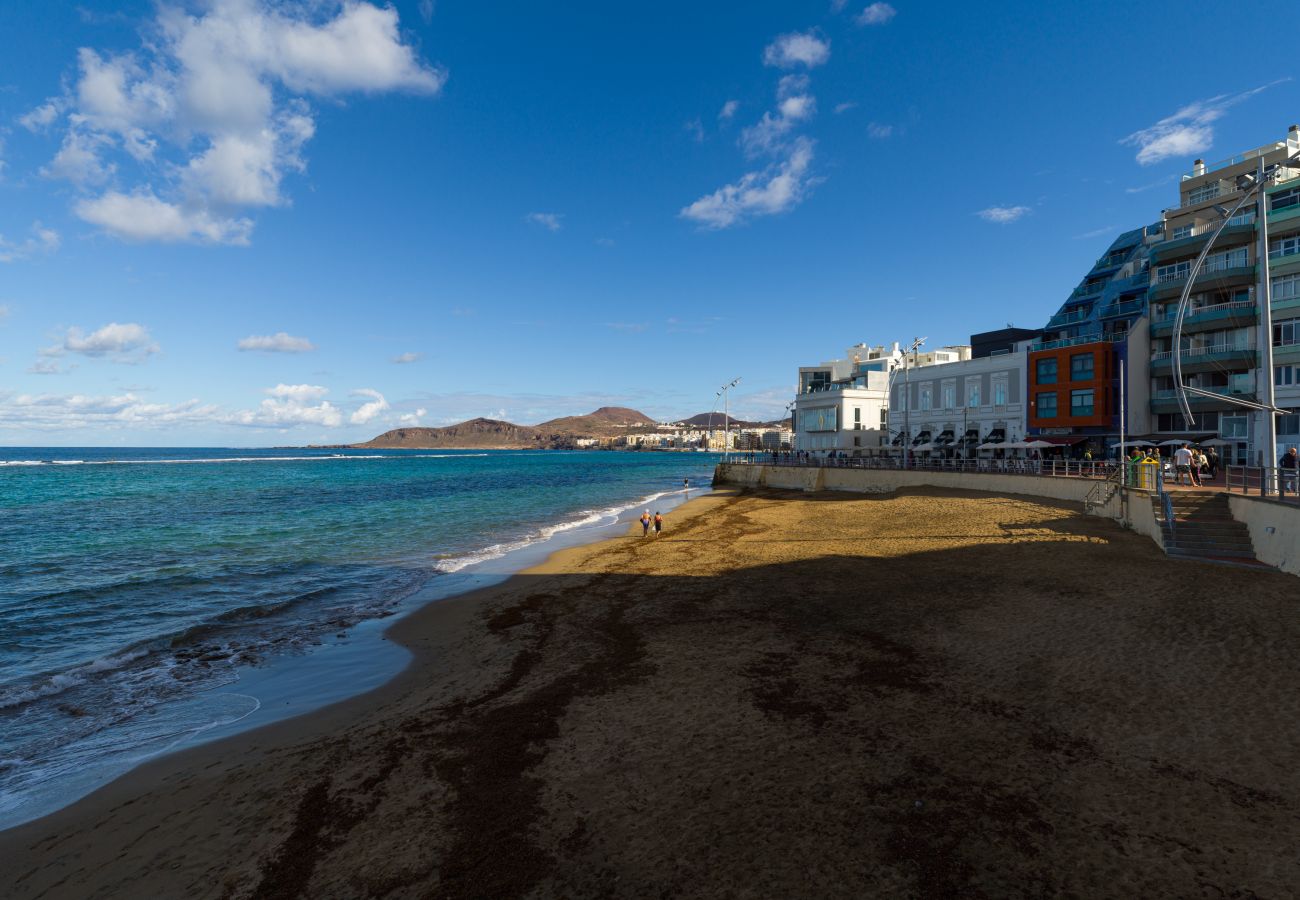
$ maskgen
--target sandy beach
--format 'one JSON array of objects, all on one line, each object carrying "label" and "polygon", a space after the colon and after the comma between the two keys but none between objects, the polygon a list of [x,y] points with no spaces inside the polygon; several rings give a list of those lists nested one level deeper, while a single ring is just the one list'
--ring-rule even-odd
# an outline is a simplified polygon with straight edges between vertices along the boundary
[{"label": "sandy beach", "polygon": [[968,492],[923,490],[884,496],[716,492],[674,511],[659,539],[628,536],[563,552],[497,588],[433,604],[397,624],[388,635],[414,651],[412,666],[381,690],[297,719],[154,761],[57,814],[0,834],[4,897],[113,897],[980,896],[1195,897],[1291,895],[1300,878],[1295,836],[1300,832],[1300,595],[1294,577],[1167,560],[1149,540],[1065,504]]}]

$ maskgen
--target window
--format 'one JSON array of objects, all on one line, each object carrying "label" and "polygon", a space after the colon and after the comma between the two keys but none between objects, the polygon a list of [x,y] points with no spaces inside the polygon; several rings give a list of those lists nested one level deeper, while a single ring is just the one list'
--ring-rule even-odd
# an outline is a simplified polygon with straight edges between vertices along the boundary
[{"label": "window", "polygon": [[942,385],[942,404],[944,409],[955,409],[956,403],[955,384],[951,383],[946,383]]},{"label": "window", "polygon": [[1053,418],[1057,416],[1057,396],[1055,392],[1045,392],[1037,394],[1037,414],[1039,418]]},{"label": "window", "polygon": [[1008,401],[1008,392],[1007,383],[1004,379],[993,382],[993,391],[994,397],[993,401],[995,406],[1005,406]]},{"label": "window", "polygon": [[932,409],[932,389],[929,385],[920,388],[919,401],[919,409],[923,411]]},{"label": "window", "polygon": [[1286,346],[1300,344],[1300,320],[1289,320],[1273,325],[1273,346]]},{"label": "window", "polygon": [[1192,426],[1188,426],[1182,413],[1157,414],[1157,430],[1164,432],[1209,432],[1216,431],[1218,427],[1218,413],[1214,412],[1193,413],[1193,419]]},{"label": "window", "polygon": [[1192,236],[1193,224],[1187,224],[1174,229],[1171,235],[1170,240],[1176,240]]},{"label": "window", "polygon": [[1155,279],[1157,283],[1162,283],[1181,279],[1186,277],[1190,274],[1192,262],[1189,260],[1168,265],[1155,267]]},{"label": "window", "polygon": [[883,405],[880,409],[880,430],[887,430],[888,418],[888,411]]},{"label": "window", "polygon": [[861,430],[861,407],[854,407],[854,430]]},{"label": "window", "polygon": [[967,407],[973,408],[981,406],[980,385],[978,381],[967,384]]},{"label": "window", "polygon": [[1278,417],[1277,422],[1277,430],[1278,434],[1293,437],[1300,434],[1300,409],[1289,409],[1286,414]]},{"label": "window", "polygon": [[1285,386],[1300,385],[1300,366],[1288,366],[1275,366],[1275,386]]},{"label": "window", "polygon": [[1230,394],[1249,394],[1254,392],[1254,374],[1252,370],[1245,372],[1235,372],[1228,375],[1227,380],[1227,386]]},{"label": "window", "polygon": [[1276,211],[1296,206],[1300,203],[1300,187],[1296,187],[1272,194],[1270,200],[1270,210]]},{"label": "window", "polygon": [[1054,384],[1057,380],[1057,361],[1054,357],[1053,358],[1041,359],[1036,362],[1037,384]]},{"label": "window", "polygon": [[1294,299],[1300,296],[1300,274],[1295,274],[1272,278],[1272,295],[1274,300]]},{"label": "window", "polygon": [[1206,201],[1218,197],[1220,193],[1220,186],[1218,182],[1213,182],[1188,192],[1184,205],[1190,205]]},{"label": "window", "polygon": [[1071,381],[1091,381],[1094,376],[1094,353],[1075,354],[1071,356]]},{"label": "window", "polygon": [[1094,413],[1094,391],[1091,389],[1075,390],[1071,392],[1071,416],[1092,416]]},{"label": "window", "polygon": [[1300,252],[1300,233],[1275,240],[1270,242],[1269,251],[1269,255],[1270,259],[1293,255]]},{"label": "window", "polygon": [[1248,434],[1248,415],[1244,413],[1224,413],[1221,417],[1221,433],[1226,438],[1238,438],[1245,439]]}]

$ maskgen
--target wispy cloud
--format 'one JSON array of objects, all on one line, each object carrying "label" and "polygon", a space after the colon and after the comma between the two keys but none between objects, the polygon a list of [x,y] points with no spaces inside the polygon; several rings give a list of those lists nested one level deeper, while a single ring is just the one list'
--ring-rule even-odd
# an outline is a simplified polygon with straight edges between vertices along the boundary
[{"label": "wispy cloud", "polygon": [[857,107],[858,103],[854,101],[846,101],[837,104],[833,109],[834,114],[839,115]]},{"label": "wispy cloud", "polygon": [[695,142],[700,143],[704,141],[705,137],[705,131],[701,119],[697,118],[689,121],[684,124],[684,129],[691,137]]},{"label": "wispy cloud", "polygon": [[761,170],[747,173],[734,183],[726,185],[703,197],[681,210],[680,215],[712,230],[726,228],[757,216],[772,215],[789,211],[801,201],[810,187],[809,170],[813,157],[813,140],[801,136],[795,142],[788,157]]},{"label": "wispy cloud", "polygon": [[418,361],[422,358],[422,354],[415,352],[405,352],[392,358],[391,361],[396,364],[410,364]]},{"label": "wispy cloud", "polygon": [[766,65],[787,69],[799,67],[814,68],[827,62],[830,55],[830,43],[814,30],[808,32],[782,34],[765,48],[763,59]]},{"label": "wispy cloud", "polygon": [[646,323],[636,323],[611,322],[605,323],[608,328],[617,331],[635,333],[644,332],[648,327]]},{"label": "wispy cloud", "polygon": [[385,397],[377,390],[363,388],[352,391],[353,396],[362,396],[371,398],[351,414],[349,419],[350,423],[356,425],[368,423],[381,413],[389,409],[389,405]]},{"label": "wispy cloud", "polygon": [[867,131],[870,138],[878,140],[883,140],[891,138],[897,132],[896,125],[872,122],[868,126]]},{"label": "wispy cloud", "polygon": [[1030,207],[1024,206],[993,206],[977,212],[976,215],[988,222],[1004,225],[1014,223],[1031,212]]},{"label": "wispy cloud", "polygon": [[739,101],[733,99],[726,102],[718,113],[718,117],[719,121],[729,121],[734,117],[739,108]]},{"label": "wispy cloud", "polygon": [[39,221],[33,223],[28,237],[20,241],[11,242],[5,239],[4,235],[0,233],[0,263],[11,263],[53,253],[59,249],[61,242],[59,234],[52,229],[46,228]]},{"label": "wispy cloud", "polygon": [[1125,188],[1125,193],[1130,194],[1136,194],[1145,192],[1168,184],[1174,181],[1179,177],[1177,173],[1171,173],[1170,175],[1147,184],[1143,185]]},{"label": "wispy cloud", "polygon": [[252,335],[242,339],[238,343],[238,349],[243,352],[300,353],[312,351],[317,348],[308,338],[293,336],[282,331],[271,335]]},{"label": "wispy cloud", "polygon": [[1074,236],[1075,240],[1089,239],[1102,236],[1113,232],[1119,226],[1109,225]]},{"label": "wispy cloud", "polygon": [[1138,147],[1136,161],[1143,166],[1151,165],[1172,157],[1193,155],[1211,148],[1214,138],[1213,123],[1223,117],[1230,108],[1282,82],[1275,82],[1235,94],[1221,94],[1191,103],[1151,126],[1132,133],[1119,142],[1123,145]]},{"label": "wispy cloud", "polygon": [[898,11],[891,5],[885,2],[874,2],[863,9],[855,19],[856,24],[864,26],[883,25],[894,19]]},{"label": "wispy cloud", "polygon": [[562,227],[562,222],[563,214],[544,212],[531,212],[525,218],[526,221],[540,226],[552,232],[558,232]]}]

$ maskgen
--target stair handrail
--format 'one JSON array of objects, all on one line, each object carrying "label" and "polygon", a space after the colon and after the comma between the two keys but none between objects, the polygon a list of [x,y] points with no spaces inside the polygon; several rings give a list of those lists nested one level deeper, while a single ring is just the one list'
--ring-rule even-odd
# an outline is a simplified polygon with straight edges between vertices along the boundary
[{"label": "stair handrail", "polygon": [[[1094,508],[1107,503],[1119,489],[1122,485],[1125,474],[1124,466],[1120,465],[1102,480],[1092,486],[1084,499],[1084,507],[1086,512],[1090,512]],[[1105,490],[1105,496],[1097,500],[1097,495]]]}]

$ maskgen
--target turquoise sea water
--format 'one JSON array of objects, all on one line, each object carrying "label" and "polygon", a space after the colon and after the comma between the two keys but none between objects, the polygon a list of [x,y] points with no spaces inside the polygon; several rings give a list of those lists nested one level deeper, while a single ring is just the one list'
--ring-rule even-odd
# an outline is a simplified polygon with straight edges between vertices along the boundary
[{"label": "turquoise sea water", "polygon": [[[652,509],[680,502],[684,478],[706,488],[716,459],[712,454],[687,453],[72,449],[0,448],[0,828],[42,814],[140,761],[207,733],[227,732],[274,697],[290,709],[310,708],[313,689],[330,698],[377,683],[394,669],[394,657],[357,638],[380,630],[373,624],[420,599],[453,592],[488,562],[523,558],[558,542],[603,536],[647,505]],[[336,648],[351,643],[360,648],[350,656]],[[346,671],[350,686],[329,677]]]}]

